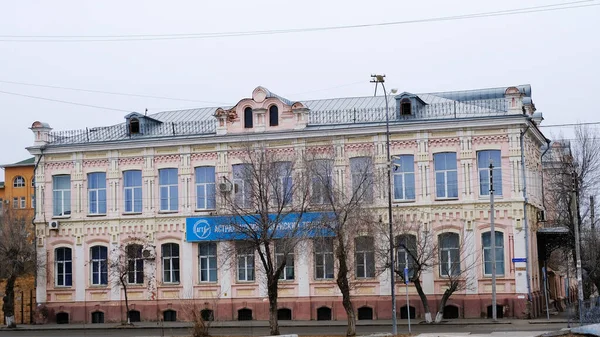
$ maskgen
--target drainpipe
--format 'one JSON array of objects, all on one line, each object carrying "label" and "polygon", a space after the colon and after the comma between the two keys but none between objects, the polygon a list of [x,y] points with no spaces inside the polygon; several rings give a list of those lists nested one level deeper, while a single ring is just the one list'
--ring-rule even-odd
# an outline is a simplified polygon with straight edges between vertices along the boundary
[{"label": "drainpipe", "polygon": [[[34,186],[33,194],[33,198],[35,202],[34,212],[31,223],[32,224],[34,236],[33,247],[35,254],[36,262],[37,260],[37,247],[36,249],[37,241],[37,235],[35,225],[36,216],[38,204],[36,193],[37,188]],[[33,172],[33,177],[35,182],[36,172],[40,162],[43,156],[43,152],[45,148],[43,145],[40,149],[40,155],[34,167]],[[34,272],[34,285],[37,289],[37,273],[38,275],[37,267],[37,263]]]},{"label": "drainpipe", "polygon": [[527,118],[527,126],[525,130],[520,133],[521,161],[521,166],[523,185],[523,195],[524,199],[523,208],[523,226],[525,233],[525,247],[526,269],[527,298],[528,315],[531,317],[531,307],[532,299],[530,277],[530,267],[529,250],[530,246],[529,241],[529,228],[527,218],[527,210],[528,198],[526,188],[527,184],[526,183],[525,158],[524,151],[524,136],[530,127],[530,123],[529,125],[530,118]]},{"label": "drainpipe", "polygon": [[543,158],[545,154],[549,151],[551,142],[550,139],[546,139],[547,147],[540,157],[540,161],[542,166],[541,183],[542,187],[542,207],[545,211],[545,199],[544,176],[543,169],[544,171],[543,162]]}]

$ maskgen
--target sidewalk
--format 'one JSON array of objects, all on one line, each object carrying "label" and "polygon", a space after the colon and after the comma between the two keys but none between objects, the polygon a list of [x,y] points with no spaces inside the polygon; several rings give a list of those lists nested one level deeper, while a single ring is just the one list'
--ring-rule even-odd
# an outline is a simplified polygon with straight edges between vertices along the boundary
[{"label": "sidewalk", "polygon": [[[23,331],[66,330],[95,330],[118,329],[157,329],[161,328],[170,329],[183,329],[192,327],[190,322],[138,322],[131,326],[124,326],[117,323],[89,324],[55,324],[33,325],[18,325],[16,330]],[[562,323],[566,324],[567,320],[557,318],[548,320],[544,319],[529,320],[507,319],[501,319],[495,322],[489,319],[465,319],[447,320],[435,326],[475,325],[512,324],[516,326],[534,324]],[[347,324],[343,319],[338,321],[278,321],[281,327],[344,326]],[[210,324],[210,328],[228,328],[237,327],[241,328],[258,327],[268,327],[268,321],[217,321]],[[371,320],[367,321],[357,321],[357,326],[389,326],[393,322],[390,320]],[[398,326],[404,326],[409,325],[407,320],[398,320]],[[420,319],[415,320],[411,320],[411,324],[426,324]],[[0,331],[5,330],[3,326]]]}]

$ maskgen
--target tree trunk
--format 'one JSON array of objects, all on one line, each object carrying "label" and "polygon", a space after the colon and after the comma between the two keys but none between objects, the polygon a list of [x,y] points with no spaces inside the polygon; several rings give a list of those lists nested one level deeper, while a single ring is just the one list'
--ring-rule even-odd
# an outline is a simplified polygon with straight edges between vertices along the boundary
[{"label": "tree trunk", "polygon": [[16,328],[16,322],[14,318],[14,287],[16,280],[16,276],[12,275],[6,280],[5,293],[3,300],[3,308],[4,316],[6,320],[6,326],[9,328]]},{"label": "tree trunk", "polygon": [[342,303],[347,315],[348,324],[347,331],[347,336],[356,336],[356,318],[350,294],[350,287],[348,277],[348,272],[347,257],[343,243],[339,243],[341,244],[337,248],[337,252],[339,264],[339,269],[337,275],[336,282],[342,294]]},{"label": "tree trunk", "polygon": [[446,305],[448,300],[453,293],[455,291],[456,291],[457,286],[458,285],[453,282],[451,282],[451,284],[445,291],[440,302],[439,308],[436,317],[435,321],[436,323],[440,323],[443,319],[444,309]]},{"label": "tree trunk", "polygon": [[[430,309],[428,302],[427,297],[422,288],[421,281],[418,279],[414,279],[413,282],[417,291],[423,306],[425,317],[427,323],[432,323],[432,317]],[[408,311],[409,316],[410,315],[410,311]]]},{"label": "tree trunk", "polygon": [[126,317],[127,325],[129,325],[131,324],[130,319],[130,313],[128,300],[128,296],[126,282],[123,282],[123,287],[125,300],[126,308]]},{"label": "tree trunk", "polygon": [[278,321],[278,278],[273,277],[269,277],[267,286],[269,303],[269,319],[270,335],[274,336],[280,334],[279,330]]}]

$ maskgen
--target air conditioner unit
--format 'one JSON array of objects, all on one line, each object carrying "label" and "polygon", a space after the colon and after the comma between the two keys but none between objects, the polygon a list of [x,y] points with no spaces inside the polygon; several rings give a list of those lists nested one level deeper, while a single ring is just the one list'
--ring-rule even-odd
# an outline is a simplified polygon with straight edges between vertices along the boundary
[{"label": "air conditioner unit", "polygon": [[223,193],[226,193],[231,192],[232,188],[232,184],[229,182],[222,182],[224,183],[219,183],[219,191]]},{"label": "air conditioner unit", "polygon": [[59,222],[55,220],[48,222],[48,226],[50,230],[58,230],[59,224]]},{"label": "air conditioner unit", "polygon": [[149,249],[145,249],[142,251],[142,255],[144,259],[151,260],[155,259],[155,255],[153,250]]},{"label": "air conditioner unit", "polygon": [[537,216],[538,222],[545,222],[546,220],[546,215],[544,210],[542,210],[537,212]]}]

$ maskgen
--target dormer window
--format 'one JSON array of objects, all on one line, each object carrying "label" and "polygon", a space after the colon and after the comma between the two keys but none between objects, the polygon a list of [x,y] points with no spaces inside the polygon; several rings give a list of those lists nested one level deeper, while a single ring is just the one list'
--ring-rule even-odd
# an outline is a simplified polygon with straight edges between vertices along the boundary
[{"label": "dormer window", "polygon": [[278,126],[278,108],[276,105],[272,105],[269,109],[269,125],[272,126]]},{"label": "dormer window", "polygon": [[244,111],[244,128],[252,128],[253,126],[253,112],[251,107],[247,107]]},{"label": "dormer window", "polygon": [[130,118],[129,123],[129,128],[130,134],[139,134],[140,132],[140,123],[138,119],[136,118]]},{"label": "dormer window", "polygon": [[407,98],[405,98],[400,101],[400,112],[401,116],[410,116],[412,113],[412,107],[411,100]]}]

